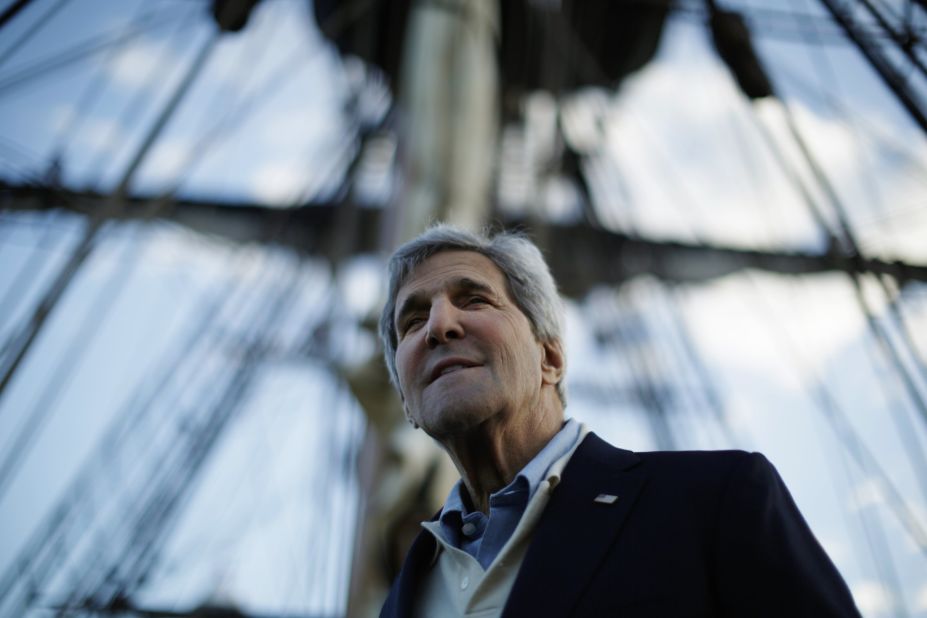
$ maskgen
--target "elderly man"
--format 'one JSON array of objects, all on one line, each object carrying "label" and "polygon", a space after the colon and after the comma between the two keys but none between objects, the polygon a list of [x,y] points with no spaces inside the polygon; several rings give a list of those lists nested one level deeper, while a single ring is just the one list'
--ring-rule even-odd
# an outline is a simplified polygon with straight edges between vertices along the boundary
[{"label": "elderly man", "polygon": [[777,616],[859,616],[848,589],[807,526],[774,468],[762,455],[739,452],[634,453],[612,447],[573,420],[564,420],[565,396],[561,306],[554,281],[538,249],[524,237],[505,233],[489,238],[438,225],[398,249],[390,260],[388,298],[379,324],[386,362],[410,422],[441,443],[462,476],[440,512],[416,538],[380,616]]}]

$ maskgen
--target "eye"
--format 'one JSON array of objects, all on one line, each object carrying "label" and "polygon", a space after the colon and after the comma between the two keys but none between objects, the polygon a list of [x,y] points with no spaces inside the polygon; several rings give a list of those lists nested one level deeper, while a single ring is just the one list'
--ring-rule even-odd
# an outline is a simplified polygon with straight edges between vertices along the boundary
[{"label": "eye", "polygon": [[472,296],[467,299],[465,304],[468,306],[476,305],[489,304],[489,300],[484,297],[480,296]]},{"label": "eye", "polygon": [[420,326],[425,321],[423,317],[417,316],[411,317],[402,324],[401,334],[404,335],[414,330]]}]

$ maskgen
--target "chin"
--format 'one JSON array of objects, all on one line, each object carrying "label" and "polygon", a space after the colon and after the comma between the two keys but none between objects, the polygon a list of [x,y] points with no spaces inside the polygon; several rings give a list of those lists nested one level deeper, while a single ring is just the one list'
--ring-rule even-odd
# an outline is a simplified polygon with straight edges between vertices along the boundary
[{"label": "chin", "polygon": [[440,405],[425,410],[421,417],[422,421],[419,423],[425,432],[434,438],[440,440],[445,437],[462,435],[468,433],[480,425],[492,416],[494,407],[476,397],[467,397],[465,398],[452,398]]}]

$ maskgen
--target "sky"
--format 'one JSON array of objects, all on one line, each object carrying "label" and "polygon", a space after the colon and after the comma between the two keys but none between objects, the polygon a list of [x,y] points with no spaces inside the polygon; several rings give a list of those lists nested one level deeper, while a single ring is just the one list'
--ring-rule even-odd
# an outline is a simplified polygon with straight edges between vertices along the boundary
[{"label": "sky", "polygon": [[[322,325],[337,366],[357,366],[375,352],[375,341],[357,322],[376,310],[383,291],[378,256],[359,257],[333,282],[325,265],[274,248],[238,245],[159,223],[112,225],[0,403],[0,450],[6,449],[29,415],[40,409],[48,418],[0,503],[0,574],[55,505],[100,451],[120,463],[108,469],[110,494],[85,498],[111,510],[96,512],[88,529],[118,547],[120,504],[141,503],[159,461],[147,455],[165,441],[183,442],[186,427],[203,417],[202,402],[234,375],[256,325],[265,324],[274,350],[248,380],[246,395],[178,512],[160,560],[139,599],[152,605],[189,607],[206,598],[230,600],[254,612],[342,614],[356,511],[363,500],[344,457],[360,448],[365,422],[362,411],[326,363],[306,351],[307,334]],[[620,447],[644,450],[658,446],[634,391],[645,378],[665,385],[665,403],[675,448],[740,448],[763,451],[778,468],[816,534],[837,564],[866,616],[927,615],[927,558],[892,513],[882,480],[857,466],[834,432],[847,431],[827,410],[838,410],[927,530],[927,501],[906,449],[925,450],[925,427],[868,328],[849,280],[834,273],[791,278],[746,271],[698,285],[669,286],[646,276],[568,303],[569,413]],[[585,90],[559,104],[567,138],[590,152],[587,170],[598,214],[606,227],[656,238],[789,250],[822,250],[822,237],[802,200],[775,163],[763,136],[767,130],[808,184],[830,222],[836,215],[802,165],[779,103],[764,100],[750,109],[709,47],[705,30],[689,12],[670,21],[656,61],[613,91]],[[362,119],[379,118],[390,102],[382,77],[354,60],[342,60],[321,38],[303,1],[267,0],[240,34],[225,35],[132,183],[135,191],[157,194],[178,186],[182,195],[284,206],[334,190],[349,155],[356,121],[347,103],[358,100]],[[69,2],[23,47],[12,46],[54,2],[37,2],[0,32],[0,175],[14,182],[43,177],[57,152],[66,186],[110,191],[193,57],[212,34],[204,2]],[[758,34],[759,53],[820,165],[828,173],[866,254],[927,265],[927,142],[851,46],[840,42],[807,43],[780,21]],[[73,215],[1,212],[0,221],[1,336],[5,338],[33,307],[47,281],[79,237],[82,223]],[[507,129],[504,140],[522,162],[501,179],[501,200],[511,209],[543,208],[565,221],[578,217],[575,193],[561,178],[531,176],[541,165],[559,102],[542,93],[528,98],[525,124]],[[217,307],[212,322],[144,418],[144,430],[108,449],[97,446],[132,399],[143,396],[177,350],[196,333],[204,307]],[[156,26],[127,43],[18,85],[11,79],[34,72],[34,64],[101,33],[121,32],[149,10]],[[927,289],[921,284],[899,292],[916,346],[927,356]],[[371,156],[366,182],[373,201],[390,188],[395,143],[386,137]],[[771,25],[770,10],[821,13],[811,0],[738,2]],[[900,340],[881,287],[867,279],[861,292],[895,341]],[[88,554],[76,552],[51,590],[64,590]],[[889,554],[895,573],[878,573],[871,552]],[[34,268],[17,298],[4,299],[24,268]],[[927,394],[927,379],[906,356],[920,393]],[[685,359],[697,355],[709,382]]]}]

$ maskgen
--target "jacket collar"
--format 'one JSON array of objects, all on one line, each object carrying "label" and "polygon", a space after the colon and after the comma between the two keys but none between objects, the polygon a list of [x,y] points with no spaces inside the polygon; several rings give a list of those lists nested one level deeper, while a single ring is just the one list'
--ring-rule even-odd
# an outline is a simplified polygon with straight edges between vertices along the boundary
[{"label": "jacket collar", "polygon": [[[614,542],[644,483],[645,477],[636,467],[640,460],[633,452],[613,447],[591,432],[573,454],[538,524],[503,612],[503,616],[540,615],[568,615],[604,555]],[[436,541],[430,533],[422,530],[414,541],[380,616],[412,616],[421,583],[431,566],[436,549]],[[607,504],[594,500],[601,494],[618,497],[613,503]],[[538,595],[537,590],[557,590],[557,595]]]},{"label": "jacket collar", "polygon": [[[424,530],[419,532],[408,552],[399,574],[393,584],[386,602],[380,611],[380,618],[413,616],[414,600],[418,598],[420,585],[431,566],[437,547],[437,542],[432,534]],[[433,519],[437,518],[437,513]]]},{"label": "jacket collar", "polygon": [[[621,528],[645,481],[643,471],[635,466],[641,461],[633,452],[615,448],[591,433],[573,455],[538,524],[503,612],[503,616],[542,615],[569,615],[600,563],[619,535]],[[557,595],[538,595],[537,590],[557,590]]]}]

